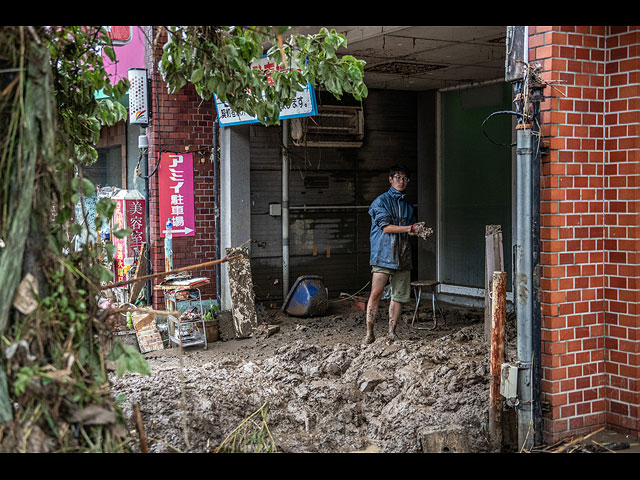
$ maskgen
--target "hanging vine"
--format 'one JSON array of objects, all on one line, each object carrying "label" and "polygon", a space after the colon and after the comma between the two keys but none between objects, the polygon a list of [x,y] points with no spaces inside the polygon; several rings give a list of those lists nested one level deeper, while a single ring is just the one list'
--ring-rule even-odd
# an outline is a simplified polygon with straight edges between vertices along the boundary
[{"label": "hanging vine", "polygon": [[[126,117],[126,109],[113,102],[95,100],[94,92],[100,90],[117,98],[127,89],[126,81],[112,87],[102,64],[101,49],[113,57],[109,38],[102,27],[33,27],[13,26],[0,29],[0,166],[2,172],[0,194],[0,359],[0,451],[40,452],[47,451],[122,451],[128,449],[116,401],[110,396],[105,366],[109,355],[101,346],[109,330],[108,320],[98,308],[98,284],[111,278],[111,273],[102,263],[112,252],[104,251],[92,244],[77,249],[72,240],[82,227],[73,221],[74,207],[82,197],[93,194],[94,185],[82,176],[82,167],[96,160],[95,146],[102,124],[111,124]],[[98,207],[97,223],[111,218],[114,202],[105,199]],[[21,306],[16,298],[21,295],[33,298],[31,302]],[[130,353],[119,351],[118,359]],[[144,370],[144,362],[136,366]]]}]

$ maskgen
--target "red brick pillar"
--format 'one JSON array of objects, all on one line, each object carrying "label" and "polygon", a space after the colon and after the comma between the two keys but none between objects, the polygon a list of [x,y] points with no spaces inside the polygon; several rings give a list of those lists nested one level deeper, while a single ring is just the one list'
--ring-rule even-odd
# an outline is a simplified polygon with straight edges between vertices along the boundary
[{"label": "red brick pillar", "polygon": [[640,27],[610,27],[606,40],[605,125],[605,167],[604,184],[606,233],[604,258],[605,336],[605,371],[608,377],[607,394],[607,424],[613,428],[634,432],[637,437],[640,430],[640,220],[639,212],[640,192]]},{"label": "red brick pillar", "polygon": [[[565,436],[583,433],[601,425],[622,425],[638,432],[638,291],[636,282],[638,271],[638,144],[638,33],[617,32],[611,27],[586,26],[582,27],[530,27],[529,60],[542,66],[544,80],[553,85],[545,88],[546,99],[541,108],[542,134],[549,147],[549,154],[541,158],[541,278],[543,401],[549,408],[544,419],[545,440],[552,441]],[[627,41],[625,51],[612,45]]]},{"label": "red brick pillar", "polygon": [[[175,94],[170,95],[165,84],[157,70],[157,60],[161,57],[163,40],[154,43],[155,48],[147,66],[152,84],[152,116],[150,125],[147,129],[149,144],[149,172],[153,172],[160,158],[161,152],[194,153],[195,237],[173,237],[173,267],[178,268],[203,263],[217,258],[215,232],[215,206],[213,150],[214,140],[214,124],[216,117],[214,101],[202,101],[191,85],[187,85]],[[158,187],[157,172],[150,180],[150,234],[151,256],[154,273],[164,271],[164,240],[161,236],[161,230],[165,228],[166,219],[159,218]],[[193,270],[192,275],[211,277],[211,283],[201,289],[203,299],[211,299],[216,297],[216,283],[215,266],[207,269]],[[154,290],[153,308],[164,309],[164,301],[162,293]],[[161,278],[154,281],[154,285],[160,282]]]}]

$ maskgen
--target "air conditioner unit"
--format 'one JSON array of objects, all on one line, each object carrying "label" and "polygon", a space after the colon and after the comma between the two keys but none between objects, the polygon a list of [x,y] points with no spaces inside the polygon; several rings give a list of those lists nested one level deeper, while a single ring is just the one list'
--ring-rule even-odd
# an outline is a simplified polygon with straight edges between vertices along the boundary
[{"label": "air conditioner unit", "polygon": [[295,145],[311,147],[361,147],[364,134],[364,120],[362,107],[319,105],[317,115],[298,119],[293,119],[291,133]]}]

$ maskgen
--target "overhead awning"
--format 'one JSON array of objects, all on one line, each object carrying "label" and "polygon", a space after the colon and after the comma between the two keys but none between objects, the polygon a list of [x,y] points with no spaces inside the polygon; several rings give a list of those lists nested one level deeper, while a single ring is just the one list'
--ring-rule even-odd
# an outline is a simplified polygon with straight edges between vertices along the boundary
[{"label": "overhead awning", "polygon": [[102,89],[94,93],[94,97],[98,100],[105,99],[111,99],[111,100],[121,104],[128,110],[129,108],[129,92],[127,91],[121,98],[117,99],[115,99],[105,94],[103,90]]}]

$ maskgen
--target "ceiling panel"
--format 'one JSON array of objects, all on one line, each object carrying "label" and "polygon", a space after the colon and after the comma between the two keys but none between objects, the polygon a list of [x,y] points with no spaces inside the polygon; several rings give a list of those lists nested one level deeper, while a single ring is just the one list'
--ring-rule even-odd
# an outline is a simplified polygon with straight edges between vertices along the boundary
[{"label": "ceiling panel", "polygon": [[[367,62],[365,69],[365,82],[369,88],[378,88],[408,90],[422,90],[435,89],[504,78],[504,70],[506,26],[326,26],[346,35],[349,48],[341,52],[350,54]],[[298,27],[299,31],[306,33],[317,33],[320,27]]]}]

